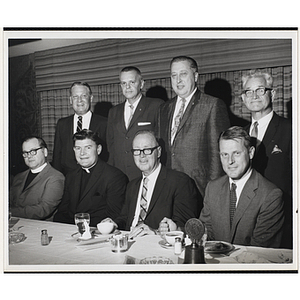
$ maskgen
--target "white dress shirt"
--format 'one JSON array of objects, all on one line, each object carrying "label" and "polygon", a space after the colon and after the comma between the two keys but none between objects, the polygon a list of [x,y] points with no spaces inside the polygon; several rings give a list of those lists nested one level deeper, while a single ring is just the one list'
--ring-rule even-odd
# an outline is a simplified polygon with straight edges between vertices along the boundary
[{"label": "white dress shirt", "polygon": [[[91,119],[92,115],[91,111],[88,111],[86,114],[82,115],[82,129],[89,129]],[[73,133],[76,133],[77,128],[78,116],[80,116],[75,113],[74,115],[73,122]]]},{"label": "white dress shirt", "polygon": [[129,124],[128,125],[128,121],[129,119],[131,114],[131,110],[130,105],[134,106],[133,107],[133,115],[142,97],[142,95],[140,95],[140,97],[132,104],[130,104],[128,100],[126,100],[124,108],[124,115],[125,127],[127,128]]},{"label": "white dress shirt", "polygon": [[[146,194],[147,202],[147,210],[148,210],[152,196],[155,186],[157,178],[160,172],[161,168],[161,163],[159,163],[158,167],[148,176],[147,177],[149,180],[147,186],[147,196]],[[140,202],[142,193],[143,185],[143,181],[145,177],[143,174],[143,177],[141,181],[140,187],[138,195],[135,213],[135,215],[132,223],[132,227],[135,227],[137,224],[139,219],[140,209]]]},{"label": "white dress shirt", "polygon": [[252,168],[250,168],[242,178],[238,180],[234,180],[230,178],[229,177],[230,189],[232,183],[235,183],[237,187],[236,190],[236,194],[237,198],[236,207],[238,204],[238,202],[243,189],[246,183],[250,177],[252,173]]},{"label": "white dress shirt", "polygon": [[252,117],[252,122],[250,127],[250,131],[249,132],[251,133],[254,126],[255,121],[256,122],[258,123],[258,128],[257,126],[258,132],[257,140],[261,142],[262,141],[269,124],[273,116],[273,112],[272,110],[269,114],[258,120],[254,120]]}]

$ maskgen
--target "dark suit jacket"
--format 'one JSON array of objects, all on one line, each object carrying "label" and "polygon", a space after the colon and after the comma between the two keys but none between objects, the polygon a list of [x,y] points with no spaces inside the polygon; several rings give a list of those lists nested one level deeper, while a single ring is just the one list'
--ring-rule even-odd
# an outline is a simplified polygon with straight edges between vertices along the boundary
[{"label": "dark suit jacket", "polygon": [[81,172],[85,172],[80,168],[67,174],[66,179],[64,192],[62,201],[58,208],[58,210],[54,217],[54,221],[58,222],[74,224],[74,214],[77,213],[85,212],[90,214],[90,225],[95,226],[102,220],[107,217],[114,219],[120,214],[125,197],[126,186],[128,181],[125,175],[119,170],[107,164],[99,159],[91,174],[88,182],[82,194],[80,192]]},{"label": "dark suit jacket", "polygon": [[135,111],[127,130],[125,126],[124,115],[124,110],[125,102],[118,105],[110,109],[108,117],[107,136],[107,141],[109,156],[109,164],[110,164],[120,169],[123,173],[127,175],[130,180],[141,176],[141,172],[135,165],[131,151],[133,139],[137,131],[144,130],[151,130],[155,132],[157,131],[157,119],[159,110],[159,106],[163,103],[163,100],[154,98],[149,98],[142,96],[142,97]]},{"label": "dark suit jacket", "polygon": [[[74,115],[72,115],[67,117],[59,119],[56,127],[54,144],[53,157],[52,163],[53,167],[60,171],[65,175],[69,172],[77,168],[78,165],[75,156],[73,148],[73,121]],[[89,129],[95,132],[97,132],[102,141],[102,151],[100,157],[102,160],[107,161],[107,156],[106,135],[107,119],[104,117],[93,113],[92,115]]]},{"label": "dark suit jacket", "polygon": [[[291,123],[289,120],[279,116],[274,112],[273,118],[271,120],[264,136],[263,140],[259,146],[253,160],[253,167],[266,178],[289,195],[293,194],[292,193],[292,134]],[[249,132],[250,123],[245,129]]]},{"label": "dark suit jacket", "polygon": [[[158,229],[160,221],[165,217],[171,218],[178,226],[183,227],[188,219],[193,218],[199,218],[200,209],[202,202],[199,198],[199,194],[193,181],[186,174],[162,167],[158,176],[145,220],[145,224],[154,229]],[[142,177],[135,179],[128,184],[125,203],[122,209],[121,216],[115,220],[121,230],[122,229],[129,230],[134,218],[138,195]]]},{"label": "dark suit jacket", "polygon": [[23,190],[28,174],[30,171],[29,169],[21,173],[17,174],[13,181],[10,191],[10,209],[13,216],[18,217],[43,220],[51,220],[56,209],[62,198],[65,178],[60,172],[56,170],[48,163],[46,167],[39,173],[27,187]]},{"label": "dark suit jacket", "polygon": [[171,100],[166,102],[161,108],[159,119],[159,135],[164,142],[166,151],[166,166],[185,173],[191,177],[195,181],[200,193],[204,196],[205,187],[210,180],[217,178],[224,174],[221,165],[219,155],[218,140],[219,134],[230,126],[226,107],[223,101],[203,93],[197,90],[193,96],[185,112],[181,121],[172,146],[171,143],[171,129],[173,116],[176,103],[176,97]]},{"label": "dark suit jacket", "polygon": [[233,221],[232,228],[230,228],[230,200],[229,195],[230,189],[228,176],[226,175],[216,180],[212,181],[208,184],[205,192],[204,205],[200,215],[200,219],[205,225],[208,231],[208,236],[210,240],[217,240],[242,245],[247,245],[265,247],[279,247],[281,241],[284,218],[282,194],[283,192],[253,169],[252,173],[249,179],[246,183],[241,194],[236,210]]}]

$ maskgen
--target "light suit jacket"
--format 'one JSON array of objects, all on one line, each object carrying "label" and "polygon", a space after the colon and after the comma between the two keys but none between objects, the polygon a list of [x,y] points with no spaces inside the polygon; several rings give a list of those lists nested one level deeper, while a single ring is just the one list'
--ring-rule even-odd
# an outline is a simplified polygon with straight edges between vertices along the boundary
[{"label": "light suit jacket", "polygon": [[40,172],[26,188],[23,192],[23,190],[28,174],[30,171],[29,169],[21,173],[17,174],[13,181],[10,191],[10,208],[12,215],[18,217],[43,220],[46,219],[51,219],[62,198],[65,178],[60,172],[56,170],[48,163],[46,167]]},{"label": "light suit jacket", "polygon": [[107,134],[107,143],[109,155],[108,163],[118,168],[131,180],[140,176],[141,176],[141,172],[135,165],[131,151],[133,139],[137,131],[144,130],[150,130],[156,132],[157,130],[157,122],[159,107],[163,102],[163,100],[154,98],[148,98],[143,95],[135,111],[127,130],[125,126],[124,115],[124,110],[125,102],[118,105],[110,109],[108,117]]},{"label": "light suit jacket", "polygon": [[235,244],[265,247],[280,247],[284,219],[282,191],[266,179],[253,169],[252,173],[245,185],[240,196],[233,220],[232,228],[230,228],[230,199],[229,194],[230,192],[229,179],[227,175],[213,181],[208,184],[205,192],[204,205],[200,215],[200,220],[206,225],[208,232],[208,236],[210,240],[224,241]]},{"label": "light suit jacket", "polygon": [[166,166],[185,173],[193,179],[203,197],[206,185],[209,181],[217,178],[224,174],[221,165],[219,156],[218,139],[221,132],[228,128],[230,124],[225,103],[221,100],[205,94],[197,90],[188,105],[181,121],[172,146],[171,143],[171,129],[173,116],[177,97],[165,103],[161,108],[159,118],[159,136],[163,141],[166,152],[165,162],[162,157],[162,163],[166,162]]}]

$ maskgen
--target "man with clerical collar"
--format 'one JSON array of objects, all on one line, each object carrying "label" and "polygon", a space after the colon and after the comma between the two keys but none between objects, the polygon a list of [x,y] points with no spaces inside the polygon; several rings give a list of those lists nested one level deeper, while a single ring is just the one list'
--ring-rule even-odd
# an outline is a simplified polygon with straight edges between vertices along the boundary
[{"label": "man with clerical collar", "polygon": [[153,131],[138,131],[133,139],[132,150],[132,154],[136,165],[143,175],[131,181],[127,186],[125,203],[120,216],[114,220],[119,229],[131,230],[131,236],[141,236],[147,234],[153,234],[159,232],[160,224],[165,218],[169,218],[174,223],[172,228],[167,227],[165,231],[169,231],[183,228],[187,220],[194,217],[198,217],[200,212],[200,204],[199,195],[196,187],[192,179],[185,174],[174,170],[168,169],[160,163],[161,149]]},{"label": "man with clerical collar", "polygon": [[102,150],[101,141],[97,133],[90,130],[85,129],[74,134],[73,139],[73,147],[77,163],[81,167],[67,174],[64,193],[62,201],[58,208],[58,211],[54,217],[54,221],[59,222],[74,224],[74,215],[77,213],[90,213],[90,225],[95,226],[106,217],[115,218],[119,216],[124,200],[126,187],[128,180],[126,176],[118,169],[105,163],[99,156]]},{"label": "man with clerical collar", "polygon": [[73,149],[72,135],[84,129],[89,129],[95,132],[98,132],[102,145],[101,158],[106,161],[108,157],[106,146],[106,134],[107,120],[104,116],[97,115],[91,112],[91,105],[93,98],[92,90],[88,83],[84,82],[74,82],[70,88],[70,103],[75,113],[73,115],[59,119],[56,127],[52,163],[55,168],[66,175],[70,171],[76,169],[77,165]]},{"label": "man with clerical collar", "polygon": [[51,220],[55,211],[61,200],[63,192],[65,179],[63,175],[52,167],[47,161],[48,150],[45,142],[42,138],[35,136],[30,136],[23,141],[22,146],[22,153],[25,163],[29,169],[17,175],[14,179],[10,190],[9,199],[10,209],[12,216],[26,218],[44,220]]},{"label": "man with clerical collar", "polygon": [[205,193],[204,206],[200,215],[200,219],[204,224],[207,229],[208,236],[208,240],[214,240],[227,242],[240,245],[247,245],[263,247],[280,247],[284,220],[284,216],[282,195],[282,191],[252,168],[252,160],[254,156],[255,149],[247,132],[239,126],[234,126],[221,133],[219,140],[219,147],[221,163],[226,175],[208,183]]},{"label": "man with clerical collar", "polygon": [[292,248],[292,130],[291,121],[277,114],[273,109],[273,103],[276,95],[276,91],[273,86],[273,77],[268,72],[264,72],[260,70],[252,70],[242,77],[243,90],[242,99],[245,105],[251,113],[252,118],[251,123],[244,129],[255,139],[256,151],[253,161],[253,167],[266,178],[273,183],[283,191],[284,206],[285,214],[285,231],[282,246],[286,248]]}]

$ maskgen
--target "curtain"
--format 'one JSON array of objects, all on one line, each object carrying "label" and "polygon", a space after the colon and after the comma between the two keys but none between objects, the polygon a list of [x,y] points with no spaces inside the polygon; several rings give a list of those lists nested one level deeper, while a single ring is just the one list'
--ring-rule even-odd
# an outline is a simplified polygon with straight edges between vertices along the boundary
[{"label": "curtain", "polygon": [[[198,82],[198,87],[206,93],[221,99],[226,103],[231,121],[231,125],[245,125],[250,119],[250,114],[241,99],[241,93],[242,89],[241,76],[250,70],[239,70],[234,71],[200,74]],[[51,161],[54,141],[55,127],[58,119],[65,117],[74,113],[69,101],[69,90],[66,88],[61,89],[38,92],[38,97],[41,104],[42,135],[49,147],[49,159]],[[281,116],[291,118],[292,72],[292,66],[264,68],[262,69],[271,73],[274,79],[273,87],[276,91],[276,96],[273,103],[273,109]],[[118,83],[112,84],[107,84],[91,86],[94,98],[92,105],[93,112],[107,116],[107,112],[97,107],[105,107],[104,104],[110,104],[109,108],[125,101]],[[151,97],[159,97],[166,100],[176,96],[172,90],[170,78],[157,78],[146,80],[144,86],[143,93]]]}]

